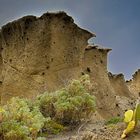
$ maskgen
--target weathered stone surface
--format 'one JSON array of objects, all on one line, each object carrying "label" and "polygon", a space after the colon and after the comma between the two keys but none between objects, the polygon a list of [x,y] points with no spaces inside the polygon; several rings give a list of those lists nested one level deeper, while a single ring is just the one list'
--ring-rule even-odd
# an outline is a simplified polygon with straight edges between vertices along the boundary
[{"label": "weathered stone surface", "polygon": [[[75,79],[85,73],[89,74],[93,85],[93,93],[96,97],[97,101],[97,113],[99,113],[100,118],[106,118],[122,114],[122,106],[126,107],[126,104],[122,105],[121,95],[127,101],[129,97],[131,98],[130,92],[125,84],[124,77],[120,75],[121,76],[108,76],[107,65],[107,54],[112,49],[105,49],[101,48],[96,45],[92,46],[87,43],[89,38],[94,37],[96,35],[78,27],[74,22],[72,18],[62,11],[58,13],[47,13],[38,18],[34,16],[27,16],[3,26],[0,32],[0,92],[2,103],[4,103],[12,97],[15,96],[24,97],[33,99],[37,95],[46,91],[54,91],[66,85],[71,79]],[[126,102],[127,106],[131,105],[130,101]],[[139,80],[135,80],[135,83],[139,83]]]},{"label": "weathered stone surface", "polygon": [[72,18],[62,11],[58,13],[47,13],[38,18],[34,16],[30,16],[24,17],[16,21],[9,23],[1,28],[0,37],[1,57],[1,65],[0,65],[2,72],[1,77],[2,88],[1,92],[2,102],[14,96],[23,96],[29,98],[33,98],[38,94],[47,90],[54,90],[67,83],[67,80],[77,77],[80,73],[81,69],[81,61],[84,53],[84,49],[87,44],[88,39],[96,35],[78,27],[74,22]]},{"label": "weathered stone surface", "polygon": [[131,80],[126,82],[129,89],[136,97],[140,97],[140,69],[138,69],[134,74],[132,79]]},{"label": "weathered stone surface", "polygon": [[124,76],[123,74],[113,74],[110,72],[108,73],[110,82],[112,87],[114,88],[116,95],[121,96],[129,97],[133,97],[132,93],[130,92],[127,86],[125,81]]},{"label": "weathered stone surface", "polygon": [[91,78],[92,83],[94,88],[93,89],[94,95],[95,95],[97,99],[97,103],[98,111],[103,117],[108,117],[114,114],[115,113],[113,112],[118,113],[113,110],[116,108],[115,103],[115,92],[112,86],[111,85],[110,81],[108,77],[107,70],[107,56],[108,52],[112,49],[104,49],[97,46],[88,46],[85,51],[83,63],[83,72],[89,74]]}]

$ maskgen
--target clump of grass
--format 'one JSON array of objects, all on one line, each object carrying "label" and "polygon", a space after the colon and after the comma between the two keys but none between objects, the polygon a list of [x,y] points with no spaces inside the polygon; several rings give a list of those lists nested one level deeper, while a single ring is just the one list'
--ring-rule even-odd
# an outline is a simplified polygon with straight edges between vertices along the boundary
[{"label": "clump of grass", "polygon": [[113,117],[115,118],[111,118],[111,119],[106,121],[105,124],[105,125],[109,125],[116,124],[123,121],[123,119],[119,117]]}]

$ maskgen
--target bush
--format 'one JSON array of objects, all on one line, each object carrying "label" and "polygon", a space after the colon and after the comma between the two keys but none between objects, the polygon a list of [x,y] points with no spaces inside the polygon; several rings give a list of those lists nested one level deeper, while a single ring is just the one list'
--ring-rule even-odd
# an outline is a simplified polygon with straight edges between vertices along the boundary
[{"label": "bush", "polygon": [[31,138],[27,136],[30,134],[30,131],[28,127],[24,125],[22,125],[18,122],[13,120],[8,120],[10,121],[6,121],[1,124],[0,133],[1,133],[1,137],[5,140],[20,140],[29,139]]},{"label": "bush", "polygon": [[75,80],[71,81],[69,85],[66,87],[55,92],[51,93],[47,93],[47,92],[39,96],[34,102],[29,101],[31,100],[17,98],[17,97],[11,99],[7,104],[2,107],[0,107],[0,139],[3,140],[45,140],[44,135],[45,137],[49,134],[56,134],[60,132],[66,128],[62,125],[74,123],[75,124],[88,117],[89,117],[92,112],[94,112],[95,108],[95,100],[94,96],[90,95],[90,93],[88,93],[90,89],[90,84],[89,77],[86,75],[79,80]]},{"label": "bush", "polygon": [[36,139],[37,137],[37,135],[41,128],[43,127],[46,120],[37,107],[30,107],[29,104],[28,100],[25,99],[13,98],[3,107],[2,116],[2,121],[0,127],[0,134],[3,139],[10,140],[19,140],[32,139]]},{"label": "bush", "polygon": [[50,119],[50,120],[47,121],[42,129],[43,133],[42,132],[41,136],[47,136],[49,134],[57,134],[61,132],[65,129],[64,126]]},{"label": "bush", "polygon": [[61,123],[62,124],[75,124],[79,122],[84,119],[89,117],[91,113],[93,113],[95,110],[95,97],[89,93],[88,92],[90,85],[90,81],[88,76],[86,76],[88,75],[82,76],[80,80],[72,80],[68,86],[53,93],[47,93],[47,92],[39,96],[37,101],[36,101],[40,108],[42,113],[45,117],[49,117],[49,116],[54,120]]}]

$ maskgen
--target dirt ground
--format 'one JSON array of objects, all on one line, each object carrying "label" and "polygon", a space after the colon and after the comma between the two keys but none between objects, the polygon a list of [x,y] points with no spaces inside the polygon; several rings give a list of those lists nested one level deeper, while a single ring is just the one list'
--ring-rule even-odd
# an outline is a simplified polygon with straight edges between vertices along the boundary
[{"label": "dirt ground", "polygon": [[[105,125],[105,121],[100,121],[94,122],[90,121],[86,123],[82,123],[82,124],[78,126],[74,129],[68,132],[63,133],[59,135],[54,136],[50,136],[47,140],[121,140],[121,135],[123,131],[126,127],[126,125],[122,122],[115,124]],[[137,127],[135,130],[135,131],[128,135],[128,137],[123,140],[140,140],[140,127]]]}]

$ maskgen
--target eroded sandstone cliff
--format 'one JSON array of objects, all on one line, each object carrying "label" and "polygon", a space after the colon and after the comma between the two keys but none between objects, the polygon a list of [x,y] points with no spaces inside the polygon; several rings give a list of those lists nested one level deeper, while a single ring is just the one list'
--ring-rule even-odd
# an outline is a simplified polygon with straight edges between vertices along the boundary
[{"label": "eroded sandstone cliff", "polygon": [[33,98],[38,94],[47,90],[53,90],[57,89],[62,85],[66,84],[69,79],[76,78],[81,70],[81,61],[84,53],[84,49],[87,44],[88,39],[96,35],[78,27],[74,22],[72,18],[62,11],[58,13],[47,13],[38,18],[34,16],[30,16],[24,17],[16,21],[9,23],[3,27],[0,33],[1,59],[1,76],[2,90],[1,97],[3,102],[13,96],[23,96],[29,98]]},{"label": "eroded sandstone cliff", "polygon": [[126,82],[127,86],[128,86],[130,91],[137,97],[140,97],[140,69],[138,69],[134,74],[132,79],[131,80]]},{"label": "eroded sandstone cliff", "polygon": [[[96,97],[97,101],[97,110],[100,115],[105,118],[115,115],[121,116],[123,107],[123,111],[129,107],[133,103],[127,99],[132,98],[130,92],[125,83],[123,75],[118,76],[108,75],[107,66],[107,57],[108,53],[111,49],[102,48],[96,45],[88,45],[88,39],[97,36],[94,34],[82,29],[75,24],[73,19],[64,12],[59,12],[57,13],[46,13],[39,17],[31,16],[27,16],[3,26],[0,32],[0,92],[2,104],[3,103],[11,98],[11,97],[16,96],[29,98],[33,98],[45,91],[54,91],[66,85],[71,79],[75,79],[86,73],[89,74],[93,85],[93,93]],[[122,97],[125,101],[128,106],[122,107]]]},{"label": "eroded sandstone cliff", "polygon": [[120,96],[131,97],[133,96],[131,92],[129,90],[127,86],[125,81],[124,76],[123,74],[112,74],[110,71],[108,75],[109,75],[110,82],[112,87],[114,88],[116,95]]},{"label": "eroded sandstone cliff", "polygon": [[108,117],[104,115],[107,115],[110,116],[111,114],[112,116],[115,108],[115,93],[113,88],[112,87],[108,77],[107,70],[107,58],[108,52],[112,49],[105,49],[100,47],[96,45],[94,46],[87,46],[85,50],[84,58],[83,63],[83,72],[89,74],[91,78],[91,80],[93,84],[93,90],[95,97],[96,95],[97,100],[98,112],[105,117]]},{"label": "eroded sandstone cliff", "polygon": [[127,110],[135,107],[135,103],[136,104],[134,95],[131,93],[127,85],[126,84],[124,77],[124,75],[122,74],[112,74],[110,71],[108,74],[111,85],[113,88],[115,92],[115,98],[116,96],[115,100],[116,104],[116,109],[120,111],[119,112],[117,115],[119,116],[123,116],[123,113]]}]

